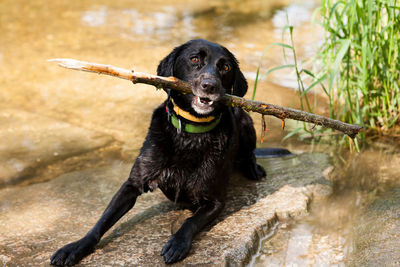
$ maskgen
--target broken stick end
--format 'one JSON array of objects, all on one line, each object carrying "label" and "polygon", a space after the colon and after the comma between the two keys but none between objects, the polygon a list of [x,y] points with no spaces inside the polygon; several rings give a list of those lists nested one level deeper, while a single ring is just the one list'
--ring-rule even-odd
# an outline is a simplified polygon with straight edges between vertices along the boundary
[{"label": "broken stick end", "polygon": [[83,70],[84,70],[84,67],[88,64],[86,64],[87,62],[75,60],[76,59],[62,58],[56,58],[54,59],[49,59],[46,61],[51,62],[57,62],[59,66],[66,68],[72,69]]}]

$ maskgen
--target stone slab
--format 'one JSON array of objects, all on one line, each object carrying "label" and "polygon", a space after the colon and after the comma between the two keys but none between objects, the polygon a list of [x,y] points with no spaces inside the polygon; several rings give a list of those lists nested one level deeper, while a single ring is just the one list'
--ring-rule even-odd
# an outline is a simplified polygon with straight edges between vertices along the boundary
[{"label": "stone slab", "polygon": [[[112,196],[129,174],[130,165],[120,163],[112,166],[68,173],[48,182],[22,187],[6,188],[0,191],[0,265],[13,266],[21,266],[27,264],[31,266],[48,266],[50,256],[60,247],[81,237],[94,225]],[[312,200],[314,194],[320,191],[326,192],[328,184],[321,173],[330,165],[329,157],[324,154],[304,154],[291,158],[264,159],[259,161],[268,171],[268,178],[257,182],[247,180],[236,173],[233,177],[229,187],[226,208],[214,224],[197,235],[188,257],[175,266],[241,266],[248,262],[257,249],[260,238],[270,231],[272,226],[280,219],[293,218],[307,214],[308,203]],[[172,233],[176,231],[185,218],[191,215],[187,210],[176,210],[174,205],[165,198],[159,190],[143,195],[137,200],[135,207],[110,230],[99,244],[95,252],[83,260],[79,266],[165,266],[159,252]]]},{"label": "stone slab", "polygon": [[38,168],[72,156],[84,153],[104,146],[113,141],[112,137],[87,129],[37,114],[32,113],[17,109],[1,109],[0,114],[0,187],[9,184],[14,184],[30,178]]}]

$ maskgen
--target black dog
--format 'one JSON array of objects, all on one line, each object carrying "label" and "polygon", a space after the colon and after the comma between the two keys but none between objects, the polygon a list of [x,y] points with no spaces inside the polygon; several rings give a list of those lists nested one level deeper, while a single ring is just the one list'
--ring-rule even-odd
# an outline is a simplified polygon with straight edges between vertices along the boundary
[{"label": "black dog", "polygon": [[232,169],[236,164],[246,178],[257,180],[267,175],[264,169],[256,163],[254,152],[256,145],[256,134],[250,116],[241,109],[224,106],[220,101],[225,93],[242,96],[247,92],[247,82],[240,70],[236,59],[227,49],[217,44],[202,40],[192,40],[176,48],[160,62],[156,73],[161,76],[173,76],[192,83],[193,93],[186,95],[167,89],[168,99],[154,111],[148,134],[127,180],[115,195],[97,223],[83,238],[59,249],[51,258],[51,265],[73,265],[93,251],[103,234],[134,206],[137,197],[144,192],[152,191],[158,187],[171,200],[192,210],[195,214],[186,220],[181,227],[169,240],[163,248],[161,253],[166,263],[172,263],[183,259],[189,252],[193,237],[205,226],[214,220],[224,207],[224,196]]}]

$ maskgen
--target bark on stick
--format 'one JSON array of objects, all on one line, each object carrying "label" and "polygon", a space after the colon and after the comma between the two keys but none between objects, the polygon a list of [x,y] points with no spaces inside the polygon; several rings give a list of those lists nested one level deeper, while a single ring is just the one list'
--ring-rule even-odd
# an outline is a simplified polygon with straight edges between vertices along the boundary
[{"label": "bark on stick", "polygon": [[[343,122],[307,112],[266,103],[250,100],[232,95],[227,94],[222,98],[222,102],[226,105],[239,107],[245,110],[259,113],[265,115],[272,115],[284,121],[286,119],[291,119],[311,123],[325,127],[334,129],[343,132],[353,139],[362,130],[362,126],[345,123]],[[134,83],[142,83],[154,86],[157,88],[168,88],[173,90],[177,90],[183,93],[190,93],[192,92],[190,83],[178,79],[174,77],[163,77],[134,71],[109,65],[87,62],[70,59],[60,58],[62,59],[51,59],[50,62],[56,62],[61,66],[66,68],[109,75],[132,81]]]}]

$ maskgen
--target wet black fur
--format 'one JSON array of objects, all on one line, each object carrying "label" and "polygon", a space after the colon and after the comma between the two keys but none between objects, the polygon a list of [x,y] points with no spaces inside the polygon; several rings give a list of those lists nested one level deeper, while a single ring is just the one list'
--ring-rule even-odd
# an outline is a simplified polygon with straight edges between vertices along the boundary
[{"label": "wet black fur", "polygon": [[[199,117],[212,115],[221,116],[220,124],[210,132],[199,134],[180,132],[169,122],[166,110],[167,105],[172,106],[171,102],[166,101],[154,111],[148,133],[140,152],[133,166],[128,179],[115,195],[97,223],[82,239],[61,248],[51,258],[51,265],[74,265],[91,252],[102,236],[115,222],[134,206],[137,197],[145,192],[151,191],[158,187],[171,200],[191,209],[194,213],[169,240],[163,248],[161,253],[166,263],[171,263],[184,259],[189,252],[193,237],[205,226],[213,221],[224,207],[224,199],[229,178],[234,166],[238,166],[245,177],[254,180],[260,179],[266,175],[264,169],[256,163],[254,153],[256,142],[256,136],[250,116],[241,109],[227,107],[215,101],[214,109],[209,115],[199,114],[191,107],[192,94],[184,95],[172,90],[171,97],[180,107]],[[227,49],[217,44],[202,40],[192,40],[176,48],[165,58],[160,63],[157,70],[159,76],[173,76],[190,82],[201,91],[202,76],[210,78],[215,85],[212,89],[215,98],[227,92],[241,97],[247,92],[247,83],[239,68],[237,60]],[[191,64],[190,57],[199,53],[201,61],[199,64]],[[231,67],[229,71],[220,70],[227,64]]]}]

